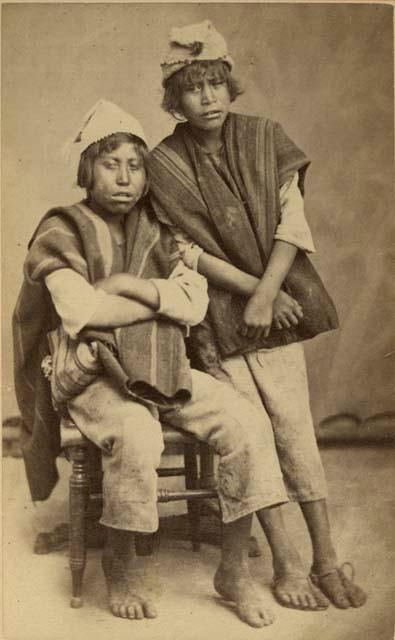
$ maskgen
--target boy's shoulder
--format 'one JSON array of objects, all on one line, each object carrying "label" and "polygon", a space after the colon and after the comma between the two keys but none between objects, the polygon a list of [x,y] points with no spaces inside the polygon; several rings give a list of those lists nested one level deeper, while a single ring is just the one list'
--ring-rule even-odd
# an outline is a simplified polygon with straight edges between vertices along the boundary
[{"label": "boy's shoulder", "polygon": [[159,152],[165,148],[168,148],[181,155],[183,151],[184,146],[183,139],[183,128],[182,124],[177,124],[173,132],[167,136],[152,149],[148,157],[155,157]]},{"label": "boy's shoulder", "polygon": [[30,248],[36,237],[50,230],[54,232],[62,233],[66,232],[70,233],[74,229],[76,219],[81,215],[76,204],[72,205],[52,207],[49,211],[48,210],[39,222],[29,242],[28,247]]},{"label": "boy's shoulder", "polygon": [[232,122],[241,124],[241,123],[253,125],[257,126],[262,125],[274,128],[280,125],[279,123],[271,118],[268,117],[263,114],[247,114],[236,112],[230,111],[228,117],[229,121]]}]

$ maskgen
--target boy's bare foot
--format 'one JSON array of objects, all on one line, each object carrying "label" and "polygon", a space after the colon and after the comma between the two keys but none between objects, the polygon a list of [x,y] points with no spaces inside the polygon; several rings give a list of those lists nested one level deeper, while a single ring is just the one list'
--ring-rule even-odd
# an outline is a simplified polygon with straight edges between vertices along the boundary
[{"label": "boy's bare foot", "polygon": [[235,603],[238,614],[241,620],[254,627],[261,627],[272,624],[274,620],[272,613],[266,607],[263,602],[262,598],[256,588],[254,582],[247,566],[239,565],[226,568],[221,563],[215,575],[214,582],[215,589],[222,597]]},{"label": "boy's bare foot", "polygon": [[272,592],[278,603],[282,606],[301,610],[309,610],[314,611],[326,609],[329,603],[325,596],[315,587],[305,573],[300,556],[285,526],[281,507],[270,509],[262,509],[258,511],[257,515],[271,548],[273,559],[274,578],[272,584]]},{"label": "boy's bare foot", "polygon": [[157,617],[157,611],[142,577],[137,568],[134,547],[134,535],[128,532],[120,531],[117,541],[117,535],[113,530],[103,554],[102,564],[106,579],[109,596],[109,601],[111,612],[118,617],[133,619],[153,618]]},{"label": "boy's bare foot", "polygon": [[279,604],[285,607],[303,610],[319,611],[327,609],[329,602],[325,596],[313,585],[309,578],[301,574],[296,574],[288,573],[286,574],[274,577],[272,585],[272,592]]},{"label": "boy's bare foot", "polygon": [[[354,583],[354,570],[350,563],[345,563],[339,568],[335,568],[324,573],[317,574],[311,573],[311,580],[328,598],[332,604],[339,608],[344,609],[351,607],[359,607],[365,604],[367,597],[365,593],[359,586]],[[348,579],[343,570],[348,565],[351,569],[351,577]]]}]

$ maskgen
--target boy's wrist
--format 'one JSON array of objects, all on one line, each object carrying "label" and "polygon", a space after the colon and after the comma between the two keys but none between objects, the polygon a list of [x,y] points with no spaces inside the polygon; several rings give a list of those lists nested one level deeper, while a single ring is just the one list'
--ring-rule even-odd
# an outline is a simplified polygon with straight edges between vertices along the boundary
[{"label": "boy's wrist", "polygon": [[280,289],[276,286],[269,286],[266,284],[261,283],[256,289],[254,295],[259,297],[260,299],[272,304],[276,298],[278,294]]},{"label": "boy's wrist", "polygon": [[118,292],[117,290],[118,295],[122,295],[127,296],[133,295],[137,287],[138,278],[130,274],[125,273],[117,274],[117,286]]}]

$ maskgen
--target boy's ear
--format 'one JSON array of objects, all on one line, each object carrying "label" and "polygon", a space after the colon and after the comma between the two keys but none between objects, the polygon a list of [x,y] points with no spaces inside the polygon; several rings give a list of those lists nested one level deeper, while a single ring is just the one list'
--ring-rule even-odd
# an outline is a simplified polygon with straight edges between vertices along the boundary
[{"label": "boy's ear", "polygon": [[183,114],[179,111],[172,110],[170,113],[174,118],[176,120],[179,122],[186,122],[187,120]]}]

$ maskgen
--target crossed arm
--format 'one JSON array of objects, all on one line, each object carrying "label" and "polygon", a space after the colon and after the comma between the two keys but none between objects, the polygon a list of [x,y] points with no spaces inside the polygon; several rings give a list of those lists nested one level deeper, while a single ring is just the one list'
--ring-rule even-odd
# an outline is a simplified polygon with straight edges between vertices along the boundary
[{"label": "crossed arm", "polygon": [[310,230],[304,215],[303,198],[298,187],[298,174],[296,173],[280,190],[281,219],[276,231],[273,248],[264,275],[260,279],[240,270],[227,262],[203,252],[200,247],[190,244],[190,240],[176,228],[175,236],[187,264],[194,262],[199,272],[206,276],[209,282],[216,286],[242,295],[249,298],[244,314],[244,321],[239,331],[244,335],[253,338],[263,334],[266,338],[269,334],[272,323],[279,329],[295,326],[303,317],[302,309],[296,300],[281,290],[281,286],[294,260],[298,248],[310,252],[315,252]]},{"label": "crossed arm", "polygon": [[[253,338],[262,334],[267,338],[273,321],[278,329],[288,328],[292,325],[296,325],[303,316],[302,307],[290,296],[281,290],[281,286],[295,258],[297,247],[285,241],[276,240],[265,271],[261,279],[246,273],[224,261],[204,252],[200,256],[198,262],[198,271],[216,286],[233,291],[249,298],[244,314],[244,323],[239,331],[244,335]],[[96,282],[95,287],[107,293],[100,305],[90,319],[88,326],[101,327],[117,327],[154,318],[160,308],[160,296],[157,288],[151,281],[136,277],[126,273],[120,273]]]},{"label": "crossed arm", "polygon": [[192,326],[201,322],[206,312],[208,303],[207,283],[204,277],[191,271],[180,262],[167,279],[156,279],[150,280],[137,277],[127,273],[120,273],[98,281],[93,286],[79,274],[71,269],[62,269],[54,272],[46,277],[45,281],[57,311],[62,320],[64,328],[69,335],[76,336],[83,327],[107,328],[115,328],[164,316],[178,323]]},{"label": "crossed arm", "polygon": [[95,288],[102,290],[107,294],[90,319],[87,326],[99,328],[115,328],[155,318],[160,305],[159,292],[152,282],[124,273],[119,273],[99,281],[95,283]]},{"label": "crossed arm", "polygon": [[302,308],[295,300],[280,288],[293,262],[297,251],[297,247],[287,242],[276,239],[265,272],[261,279],[246,273],[226,262],[204,252],[199,256],[198,267],[199,272],[206,276],[209,282],[220,288],[224,288],[249,298],[244,314],[244,322],[240,329],[241,334],[253,338],[262,334],[268,337],[273,320],[277,328],[288,328],[292,325],[296,325],[303,316]]}]

